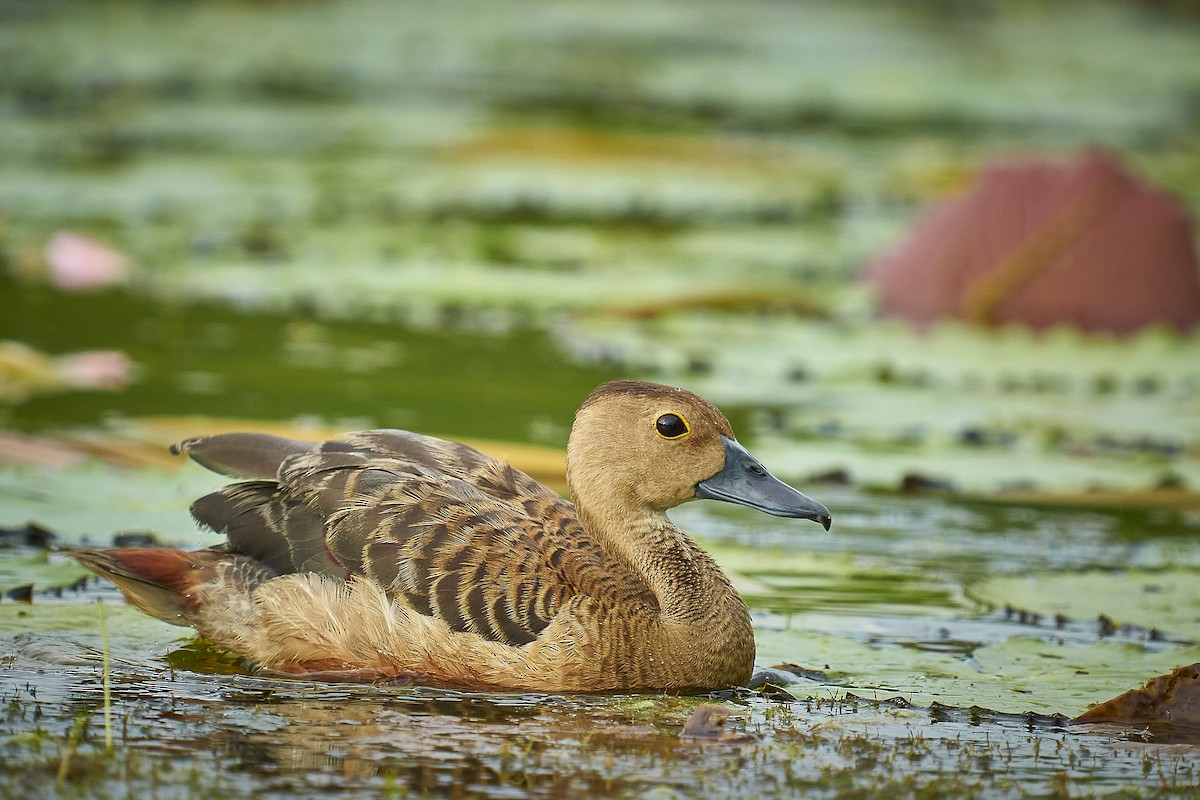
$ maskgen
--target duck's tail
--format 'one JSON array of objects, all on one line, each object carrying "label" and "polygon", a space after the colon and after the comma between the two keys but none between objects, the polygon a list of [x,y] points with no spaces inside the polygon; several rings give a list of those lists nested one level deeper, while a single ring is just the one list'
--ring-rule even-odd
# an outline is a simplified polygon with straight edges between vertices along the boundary
[{"label": "duck's tail", "polygon": [[175,625],[194,626],[204,617],[212,600],[218,596],[227,604],[231,598],[242,598],[248,603],[252,590],[277,574],[259,562],[216,549],[191,552],[163,547],[95,550],[82,548],[69,554],[84,566],[115,584],[131,604],[153,617]]}]

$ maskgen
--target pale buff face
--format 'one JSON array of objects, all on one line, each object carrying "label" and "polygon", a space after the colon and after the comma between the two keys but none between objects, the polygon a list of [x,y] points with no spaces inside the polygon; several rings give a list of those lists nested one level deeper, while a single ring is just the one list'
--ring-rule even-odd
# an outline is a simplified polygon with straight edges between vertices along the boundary
[{"label": "pale buff face", "polygon": [[634,509],[666,510],[694,498],[696,484],[716,474],[724,466],[725,453],[721,436],[734,437],[728,421],[719,410],[695,394],[679,389],[642,382],[620,381],[602,385],[585,402],[577,414],[568,449],[568,479],[577,503],[615,503]]}]

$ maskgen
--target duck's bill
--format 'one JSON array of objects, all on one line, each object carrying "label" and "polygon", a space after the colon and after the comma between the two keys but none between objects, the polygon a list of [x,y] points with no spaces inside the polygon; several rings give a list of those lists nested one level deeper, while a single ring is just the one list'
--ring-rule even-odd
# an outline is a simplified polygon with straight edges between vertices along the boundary
[{"label": "duck's bill", "polygon": [[743,505],[776,516],[809,519],[819,522],[827,531],[831,523],[830,512],[824,505],[810,498],[775,477],[737,441],[723,436],[726,457],[724,466],[717,474],[695,485],[695,498],[710,499]]}]

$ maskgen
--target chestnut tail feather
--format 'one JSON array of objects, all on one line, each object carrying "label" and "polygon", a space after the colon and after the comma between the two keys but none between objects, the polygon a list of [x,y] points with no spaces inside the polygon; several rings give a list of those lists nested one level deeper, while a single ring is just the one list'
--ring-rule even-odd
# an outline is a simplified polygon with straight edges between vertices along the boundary
[{"label": "chestnut tail feather", "polygon": [[153,617],[175,625],[191,626],[206,594],[201,589],[206,584],[221,583],[225,585],[235,584],[247,594],[255,587],[278,574],[247,558],[231,555],[216,549],[188,552],[172,548],[153,547],[97,550],[81,549],[69,553],[73,558],[92,571],[114,583],[131,604]]}]

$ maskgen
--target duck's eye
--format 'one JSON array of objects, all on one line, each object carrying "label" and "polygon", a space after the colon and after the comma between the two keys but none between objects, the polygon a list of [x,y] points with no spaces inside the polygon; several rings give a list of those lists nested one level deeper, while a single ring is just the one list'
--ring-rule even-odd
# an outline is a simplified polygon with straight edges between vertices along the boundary
[{"label": "duck's eye", "polygon": [[656,429],[659,434],[665,438],[670,439],[675,439],[683,436],[689,432],[689,427],[685,419],[678,415],[673,413],[666,413],[659,416],[656,421]]}]

